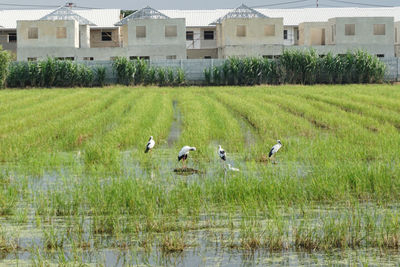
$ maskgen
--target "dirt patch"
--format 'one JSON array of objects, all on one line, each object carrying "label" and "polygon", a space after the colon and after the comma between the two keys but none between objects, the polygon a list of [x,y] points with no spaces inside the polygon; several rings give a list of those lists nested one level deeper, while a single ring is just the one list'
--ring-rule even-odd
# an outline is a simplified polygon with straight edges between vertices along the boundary
[{"label": "dirt patch", "polygon": [[205,172],[202,172],[202,171],[191,168],[176,168],[172,171],[175,173],[179,175],[185,175],[198,174],[202,174]]}]

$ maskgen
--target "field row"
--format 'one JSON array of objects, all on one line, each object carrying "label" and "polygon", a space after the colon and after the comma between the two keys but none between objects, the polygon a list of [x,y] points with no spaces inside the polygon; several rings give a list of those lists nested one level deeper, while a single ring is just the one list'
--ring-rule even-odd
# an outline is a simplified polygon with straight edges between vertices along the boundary
[{"label": "field row", "polygon": [[[3,91],[0,120],[0,161],[7,162],[18,160],[43,153],[51,154],[79,150],[86,153],[88,162],[95,163],[101,159],[103,153],[116,153],[120,151],[136,149],[142,150],[148,136],[153,135],[157,142],[157,146],[166,146],[168,138],[174,127],[180,127],[179,136],[173,146],[177,149],[184,145],[191,145],[200,148],[196,155],[203,157],[209,155],[217,144],[221,144],[230,152],[240,152],[253,159],[257,159],[265,155],[277,139],[281,139],[284,144],[286,157],[294,160],[318,158],[353,159],[393,159],[399,146],[400,118],[400,105],[394,100],[399,95],[395,87],[387,86],[381,89],[370,86],[353,88],[349,86],[337,87],[304,87],[224,88],[191,88],[183,90],[150,88],[142,89],[116,88],[89,90],[53,90]],[[179,112],[181,118],[178,124],[172,124],[174,113]],[[173,100],[178,104],[173,108]]]}]

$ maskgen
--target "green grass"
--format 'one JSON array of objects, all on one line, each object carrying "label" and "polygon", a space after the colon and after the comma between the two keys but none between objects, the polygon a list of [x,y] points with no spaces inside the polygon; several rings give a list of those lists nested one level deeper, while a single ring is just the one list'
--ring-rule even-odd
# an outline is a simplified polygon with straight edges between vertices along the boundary
[{"label": "green grass", "polygon": [[[154,246],[164,252],[185,250],[196,245],[189,237],[190,231],[220,227],[224,229],[216,239],[222,247],[255,250],[309,249],[316,250],[371,248],[396,249],[400,246],[399,212],[396,208],[400,194],[400,161],[398,155],[400,144],[400,103],[396,102],[400,94],[400,85],[362,85],[328,86],[310,86],[163,88],[148,87],[140,88],[116,87],[85,89],[0,90],[0,160],[2,167],[0,174],[0,218],[7,216],[19,223],[34,221],[37,228],[42,229],[43,250],[67,250],[71,247],[92,247],[96,235],[112,235],[118,247],[134,246],[134,242],[118,239],[128,233],[138,235],[138,242],[150,250]],[[177,153],[183,145],[196,146],[197,150],[189,155],[188,165],[203,172],[199,175],[177,176],[172,170],[181,165],[176,161]],[[219,143],[226,149],[229,162],[240,168],[240,172],[225,172],[216,152]],[[278,165],[266,161],[269,150],[279,138],[284,145],[277,155]],[[145,145],[150,135],[154,136],[157,145],[152,153],[144,154]],[[57,228],[52,223],[58,217],[70,229]],[[174,142],[167,141],[177,126],[179,134]],[[316,214],[311,210],[321,206],[321,212]],[[214,218],[205,223],[203,215]],[[235,215],[243,219],[239,222],[234,219]]]}]

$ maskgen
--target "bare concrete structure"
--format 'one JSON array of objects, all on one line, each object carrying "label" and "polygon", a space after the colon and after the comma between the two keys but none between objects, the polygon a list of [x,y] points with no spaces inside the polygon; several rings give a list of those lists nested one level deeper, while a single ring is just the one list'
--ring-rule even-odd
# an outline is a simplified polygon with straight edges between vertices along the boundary
[{"label": "bare concrete structure", "polygon": [[2,49],[7,50],[11,52],[16,55],[17,51],[17,33],[15,29],[7,29],[0,27],[0,47],[1,45]]},{"label": "bare concrete structure", "polygon": [[187,59],[213,58],[218,58],[217,42],[216,33],[216,26],[205,26],[203,27],[186,27],[186,39]]},{"label": "bare concrete structure", "polygon": [[218,57],[221,58],[227,58],[233,56],[245,57],[246,56],[262,56],[266,57],[279,56],[283,50],[283,18],[270,18],[244,5],[243,5],[216,21]]},{"label": "bare concrete structure", "polygon": [[0,10],[0,46],[17,54],[17,60],[34,60],[51,56],[64,59],[87,60],[110,60],[117,56],[125,56],[130,58],[161,59],[185,59],[226,58],[232,56],[253,56],[276,57],[282,54],[283,49],[307,49],[312,47],[320,54],[344,54],[349,50],[362,49],[380,57],[400,56],[400,7],[390,8],[333,8],[280,10],[276,9],[252,9],[243,5],[235,9],[201,10],[166,10],[162,12],[146,7],[121,20],[119,10],[104,11],[100,10],[76,10],[70,7],[61,7],[55,10],[28,10],[8,11]]},{"label": "bare concrete structure", "polygon": [[126,51],[129,58],[162,59],[186,59],[186,43],[185,18],[176,18],[172,19],[158,11],[150,7],[146,7],[128,16],[115,25],[121,26],[122,46]]},{"label": "bare concrete structure", "polygon": [[326,22],[306,22],[299,25],[300,38],[299,41],[299,46],[294,48],[302,49],[310,47],[316,49],[317,53],[324,55],[330,52],[334,54],[342,54],[359,49],[364,50],[379,57],[394,57],[394,52],[395,36],[394,21],[394,17],[340,17],[330,19]]}]

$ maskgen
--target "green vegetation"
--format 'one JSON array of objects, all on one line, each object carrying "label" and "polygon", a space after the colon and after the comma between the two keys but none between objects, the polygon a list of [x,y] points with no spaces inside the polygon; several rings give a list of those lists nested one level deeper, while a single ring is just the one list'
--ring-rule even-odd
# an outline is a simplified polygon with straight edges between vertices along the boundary
[{"label": "green vegetation", "polygon": [[104,85],[105,73],[105,69],[98,68],[94,70],[91,68],[83,64],[78,64],[69,60],[59,60],[52,58],[47,58],[46,60],[35,62],[13,62],[9,68],[6,82],[8,87],[15,87],[24,88],[28,86],[33,87],[70,87],[81,86],[90,87],[95,84],[100,86]]},{"label": "green vegetation", "polygon": [[[394,250],[395,255],[400,247],[400,236],[398,200],[400,195],[400,173],[398,151],[400,143],[400,86],[380,85],[298,86],[170,88],[157,87],[135,88],[126,87],[83,89],[0,90],[0,220],[0,251],[8,254],[26,250],[26,242],[18,242],[27,233],[22,229],[35,229],[29,253],[34,264],[54,262],[60,264],[89,262],[82,254],[103,251],[128,251],[144,257],[138,261],[151,265],[153,256],[159,260],[184,251],[227,251],[242,254],[266,251],[270,253],[292,253],[314,251],[378,250],[381,256]],[[181,166],[176,157],[182,145],[196,146],[197,150],[190,153],[187,165],[201,172],[188,176],[177,175],[173,170]],[[227,152],[228,163],[238,168],[241,172],[228,172],[216,153],[219,143]],[[272,164],[267,157],[269,150],[278,138],[284,144],[276,156],[277,164]],[[150,135],[154,136],[157,145],[151,153],[144,154],[145,145]],[[350,261],[354,264],[365,264],[357,258]]]},{"label": "green vegetation", "polygon": [[185,75],[183,70],[179,68],[175,70],[171,68],[153,67],[149,66],[148,62],[142,59],[130,60],[125,57],[117,57],[113,63],[113,69],[117,77],[117,83],[125,85],[138,85],[142,84],[149,85],[174,86],[183,85],[185,81]]},{"label": "green vegetation", "polygon": [[386,66],[376,57],[366,52],[360,50],[353,53],[349,52],[344,55],[338,55],[334,56],[330,53],[324,57],[320,58],[318,54],[313,50],[307,50],[303,51],[295,50],[285,50],[279,58],[274,60],[265,58],[239,58],[233,57],[224,62],[222,66],[210,68],[204,71],[206,84],[219,85],[251,85],[288,83],[291,84],[340,83],[379,83],[383,82]]},{"label": "green vegetation", "polygon": [[1,45],[0,48],[0,89],[4,87],[4,83],[6,79],[7,75],[9,62],[10,62],[11,58],[10,54],[6,51],[3,51]]}]

